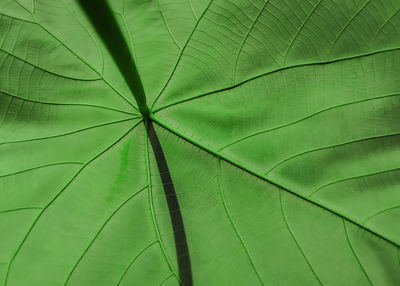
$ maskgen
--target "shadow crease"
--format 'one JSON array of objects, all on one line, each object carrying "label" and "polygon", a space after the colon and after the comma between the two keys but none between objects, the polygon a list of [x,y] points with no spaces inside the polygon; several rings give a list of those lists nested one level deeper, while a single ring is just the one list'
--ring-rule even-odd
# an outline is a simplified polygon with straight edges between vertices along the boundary
[{"label": "shadow crease", "polygon": [[183,220],[174,186],[162,148],[152,122],[149,120],[147,123],[147,127],[148,137],[154,153],[162,183],[168,207],[173,230],[179,274],[179,277],[181,281],[181,285],[192,286],[193,284],[191,265],[190,257]]}]

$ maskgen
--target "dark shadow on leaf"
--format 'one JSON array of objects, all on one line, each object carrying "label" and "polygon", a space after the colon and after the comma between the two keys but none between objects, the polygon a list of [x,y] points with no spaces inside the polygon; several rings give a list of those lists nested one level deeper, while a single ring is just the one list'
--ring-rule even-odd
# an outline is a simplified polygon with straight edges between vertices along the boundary
[{"label": "dark shadow on leaf", "polygon": [[174,186],[162,148],[152,122],[148,120],[147,127],[148,136],[155,156],[164,191],[167,202],[173,230],[175,243],[176,252],[178,263],[179,276],[182,285],[189,286],[193,285],[192,276],[191,265],[186,235],[183,220]]},{"label": "dark shadow on leaf", "polygon": [[125,80],[136,100],[139,110],[145,119],[148,117],[149,111],[147,105],[144,91],[134,60],[126,42],[114,16],[108,4],[105,0],[77,0],[89,18],[94,27],[112,56]]},{"label": "dark shadow on leaf", "polygon": [[159,172],[163,185],[173,229],[178,266],[180,283],[187,286],[193,286],[191,264],[183,220],[175,190],[163,151],[153,125],[149,117],[149,110],[147,106],[144,90],[132,55],[114,16],[108,4],[105,0],[77,0],[89,18],[94,27],[112,56],[125,80],[136,100],[140,111],[143,116],[147,126],[148,135],[157,163]]}]

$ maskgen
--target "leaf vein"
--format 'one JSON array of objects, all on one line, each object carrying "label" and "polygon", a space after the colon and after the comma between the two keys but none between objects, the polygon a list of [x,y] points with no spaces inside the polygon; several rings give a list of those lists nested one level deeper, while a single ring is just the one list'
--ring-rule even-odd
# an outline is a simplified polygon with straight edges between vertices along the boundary
[{"label": "leaf vein", "polygon": [[74,103],[64,103],[50,102],[33,99],[26,98],[13,94],[10,93],[0,89],[0,93],[2,93],[13,98],[17,98],[26,101],[48,105],[53,105],[72,106],[81,106],[99,108],[114,111],[121,113],[132,115],[137,115],[136,113],[132,113],[130,112],[117,109],[99,105],[88,104]]},{"label": "leaf vein", "polygon": [[132,195],[114,210],[113,212],[102,225],[88,245],[71,270],[64,284],[65,285],[67,285],[72,275],[85,255],[86,255],[90,248],[103,230],[108,224],[111,220],[118,212],[121,209],[130,201],[145,189],[148,187],[146,186],[145,186],[138,191]]},{"label": "leaf vein", "polygon": [[384,171],[375,172],[363,175],[350,177],[351,178],[347,178],[331,182],[322,186],[318,188],[312,193],[311,192],[310,197],[312,196],[329,186],[335,185],[335,184],[351,180],[373,176],[386,173],[395,171],[400,170],[400,168],[392,168],[394,169],[382,170]]},{"label": "leaf vein", "polygon": [[299,153],[289,157],[281,161],[275,165],[268,171],[265,174],[266,176],[279,166],[296,157],[304,155],[310,153],[322,150],[330,149],[333,148],[343,146],[354,143],[371,140],[389,137],[393,137],[399,135],[400,133],[400,132],[395,132],[395,133],[380,135],[371,137],[363,138],[345,142],[343,143],[317,148]]},{"label": "leaf vein", "polygon": [[189,42],[197,28],[201,20],[205,14],[208,9],[211,5],[214,0],[210,0],[209,4],[207,6],[197,21],[189,36],[180,53],[172,71],[166,82],[155,99],[152,105],[151,104],[151,108],[152,110],[154,106],[159,98],[166,88],[174,74],[181,59],[183,55],[183,54],[187,47]]},{"label": "leaf vein", "polygon": [[398,243],[394,241],[389,238],[385,237],[371,229],[336,211],[327,206],[315,201],[311,198],[306,197],[286,187],[280,183],[274,181],[262,174],[250,169],[249,168],[217,151],[213,150],[180,132],[171,127],[170,125],[157,118],[154,114],[151,114],[151,119],[160,126],[171,133],[177,136],[183,140],[192,144],[202,150],[212,155],[213,155],[245,172],[250,174],[261,180],[266,182],[276,187],[280,190],[281,189],[307,202],[312,204],[348,221],[364,230],[393,245],[397,247],[400,247]]},{"label": "leaf vein", "polygon": [[235,84],[237,67],[238,61],[242,50],[245,43],[248,38],[249,35],[253,29],[259,18],[269,2],[269,0],[265,0],[265,2],[263,6],[260,10],[252,24],[250,28],[243,39],[243,40],[237,53],[234,64],[233,71],[233,84]]},{"label": "leaf vein", "polygon": [[285,214],[282,201],[282,191],[284,190],[279,190],[279,195],[280,207],[282,215],[285,225],[287,229],[294,241],[301,253],[306,262],[309,267],[309,268],[316,278],[321,286],[323,285],[321,281],[317,275],[315,271],[311,265],[305,254],[291,229],[288,223],[288,221]]},{"label": "leaf vein", "polygon": [[124,278],[128,271],[137,259],[147,250],[152,246],[160,241],[158,241],[158,240],[151,243],[144,248],[138,253],[136,254],[128,265],[126,269],[125,270],[117,283],[117,286],[120,285],[121,282],[123,278]]},{"label": "leaf vein", "polygon": [[217,164],[217,171],[218,185],[219,191],[224,209],[233,228],[238,237],[241,244],[247,256],[254,271],[262,285],[264,285],[264,283],[261,278],[256,268],[252,258],[251,257],[237,228],[228,209],[223,192],[222,184],[221,165],[221,161],[222,160],[218,159]]},{"label": "leaf vein", "polygon": [[400,94],[396,93],[397,94],[392,94],[369,98],[342,104],[334,106],[318,111],[295,121],[265,130],[254,133],[243,137],[230,143],[227,145],[219,149],[219,151],[220,151],[235,144],[252,137],[262,134],[277,130],[278,129],[293,125],[303,121],[317,115],[333,109],[339,108],[350,105],[364,102],[369,101],[386,98],[389,97],[399,96]]},{"label": "leaf vein", "polygon": [[22,241],[19,245],[17,249],[14,253],[8,265],[7,270],[5,275],[4,284],[7,285],[10,271],[14,261],[16,257],[27,240],[32,232],[37,223],[49,206],[53,204],[60,196],[82,172],[87,166],[94,161],[99,158],[105,153],[117,144],[124,138],[133,130],[138,126],[141,121],[140,121],[122,135],[119,139],[102,151],[85,163],[83,165],[74,175],[61,190],[42,210],[42,211],[37,217],[29,229]]},{"label": "leaf vein", "polygon": [[373,285],[370,279],[361,263],[352,245],[349,237],[348,234],[345,222],[343,219],[343,225],[347,241],[349,245],[354,256],[362,270],[366,277],[368,281],[371,286]]},{"label": "leaf vein", "polygon": [[400,46],[395,48],[393,48],[375,51],[370,53],[362,54],[349,57],[336,59],[328,61],[316,62],[307,63],[295,65],[291,66],[283,67],[261,74],[252,77],[234,85],[233,85],[216,90],[208,92],[198,95],[187,98],[173,102],[160,107],[154,109],[153,113],[157,112],[172,106],[180,104],[185,102],[194,100],[199,98],[234,89],[244,85],[252,81],[265,76],[275,73],[296,68],[308,66],[321,65],[332,64],[338,62],[346,61],[375,55],[388,52],[392,52],[400,50]]},{"label": "leaf vein", "polygon": [[19,208],[13,209],[4,210],[0,210],[0,213],[6,213],[24,210],[40,210],[43,208],[37,207],[23,207]]},{"label": "leaf vein", "polygon": [[127,119],[126,119],[115,121],[100,124],[72,131],[61,134],[36,138],[33,138],[15,141],[4,142],[0,142],[0,145],[22,143],[50,139],[58,138],[81,132],[86,131],[97,128],[110,125],[124,122],[128,121],[133,120],[133,118],[129,118]]}]

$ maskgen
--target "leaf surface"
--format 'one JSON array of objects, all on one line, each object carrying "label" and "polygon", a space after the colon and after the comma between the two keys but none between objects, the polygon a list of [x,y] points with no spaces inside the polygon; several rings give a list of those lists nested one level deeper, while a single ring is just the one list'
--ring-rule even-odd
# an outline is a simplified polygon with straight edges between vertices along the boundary
[{"label": "leaf surface", "polygon": [[[0,5],[0,234],[0,285],[270,285],[399,285],[400,209],[400,95],[400,2],[396,0],[308,0],[210,0],[108,1],[121,39],[133,61],[125,63],[136,69],[141,81],[134,83],[121,66],[116,50],[111,49],[93,17],[74,0],[3,0]],[[137,99],[141,84],[151,113],[149,119],[140,115],[144,103]],[[180,216],[183,224],[177,228],[176,219]]]}]

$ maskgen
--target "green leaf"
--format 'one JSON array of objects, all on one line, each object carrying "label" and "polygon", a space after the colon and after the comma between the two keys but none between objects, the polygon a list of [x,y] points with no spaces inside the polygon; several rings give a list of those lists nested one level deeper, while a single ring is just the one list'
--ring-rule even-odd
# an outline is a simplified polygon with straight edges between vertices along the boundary
[{"label": "green leaf", "polygon": [[0,285],[14,286],[39,285],[254,285],[400,285],[400,227],[400,112],[400,2],[396,0],[147,0],[112,0],[109,7],[102,1],[68,0],[1,0],[0,10]]}]

